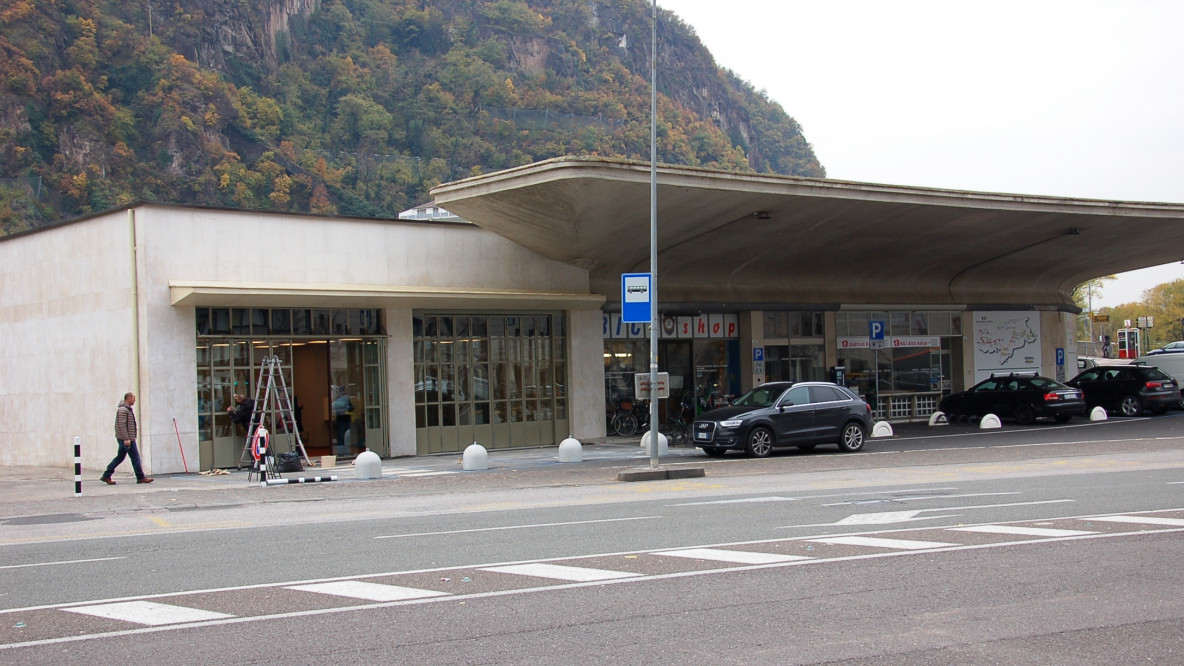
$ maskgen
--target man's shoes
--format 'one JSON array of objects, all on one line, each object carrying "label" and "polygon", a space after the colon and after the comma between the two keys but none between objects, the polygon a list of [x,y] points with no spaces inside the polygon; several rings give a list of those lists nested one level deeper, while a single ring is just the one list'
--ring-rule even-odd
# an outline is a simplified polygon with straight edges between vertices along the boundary
[{"label": "man's shoes", "polygon": [[147,477],[136,480],[138,484],[144,484],[151,483],[155,480]]},{"label": "man's shoes", "polygon": [[114,481],[109,477],[104,476],[100,478],[100,482],[101,481],[108,485],[116,485],[116,482]]}]

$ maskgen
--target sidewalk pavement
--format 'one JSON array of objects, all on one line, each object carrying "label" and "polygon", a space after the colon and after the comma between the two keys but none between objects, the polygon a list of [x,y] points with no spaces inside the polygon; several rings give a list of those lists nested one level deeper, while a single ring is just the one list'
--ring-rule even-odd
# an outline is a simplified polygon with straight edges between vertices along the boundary
[{"label": "sidewalk pavement", "polygon": [[[557,446],[525,449],[488,449],[488,470],[464,471],[461,453],[383,459],[381,480],[357,480],[351,461],[327,469],[305,466],[304,472],[283,474],[284,478],[336,475],[337,481],[261,487],[257,478],[248,481],[249,469],[231,469],[225,475],[207,476],[197,473],[156,475],[152,484],[137,484],[127,465],[122,466],[113,477],[118,484],[110,487],[98,480],[102,470],[83,470],[82,496],[75,496],[73,467],[0,467],[0,521],[24,516],[75,515],[79,513],[108,511],[121,512],[183,507],[206,507],[252,502],[275,502],[439,494],[453,492],[478,492],[501,489],[555,487],[619,483],[619,473],[648,470],[651,462],[638,437],[625,438],[611,437],[606,442],[583,445],[581,463],[560,463]],[[659,466],[673,471],[706,466],[708,475],[774,474],[780,466],[735,455],[727,457],[725,466],[707,458],[697,447],[671,445]],[[895,425],[894,439],[937,434],[924,423]],[[973,426],[952,426],[941,430],[941,434],[975,430]],[[842,456],[834,457],[833,464],[841,463]]]},{"label": "sidewalk pavement", "polygon": [[[557,446],[526,449],[488,450],[488,469],[464,471],[460,453],[382,459],[382,479],[357,480],[352,461],[341,462],[331,469],[305,465],[303,472],[282,474],[283,479],[336,476],[336,481],[261,487],[258,476],[251,475],[249,469],[230,469],[220,475],[204,475],[197,472],[154,475],[152,484],[137,484],[127,465],[121,466],[113,477],[117,485],[109,486],[100,481],[101,470],[82,470],[82,496],[76,496],[73,467],[0,467],[0,520],[23,516],[96,511],[127,511],[184,506],[212,506],[258,500],[279,501],[340,498],[383,495],[422,494],[465,489],[575,485],[615,482],[620,470],[648,467],[651,461],[637,438],[611,438],[607,443],[584,445],[581,463],[560,463]],[[661,460],[661,466],[699,464],[705,461],[699,449],[673,445]],[[296,494],[283,489],[301,488]]]}]

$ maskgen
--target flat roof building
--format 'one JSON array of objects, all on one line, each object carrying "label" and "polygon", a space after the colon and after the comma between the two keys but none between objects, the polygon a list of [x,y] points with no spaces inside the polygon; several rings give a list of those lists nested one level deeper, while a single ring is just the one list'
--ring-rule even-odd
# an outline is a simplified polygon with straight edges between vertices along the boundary
[{"label": "flat roof building", "polygon": [[[283,214],[143,203],[0,239],[0,465],[70,465],[73,436],[84,437],[84,466],[98,470],[111,458],[114,409],[125,391],[137,392],[143,462],[150,474],[236,466],[246,437],[225,414],[234,394],[256,390],[262,359],[276,356],[298,404],[308,452],[350,456],[365,447],[387,457],[457,452],[476,440],[489,448],[552,445],[571,435],[587,443],[606,437],[606,415],[631,396],[633,374],[648,370],[645,327],[620,322],[620,274],[649,271],[649,165],[617,160],[565,157],[436,187],[432,206],[467,219],[381,220]],[[865,396],[882,419],[925,419],[941,396],[997,369],[1033,369],[1057,378],[1075,369],[1074,286],[1088,278],[1179,260],[1184,252],[1184,206],[951,191],[674,167],[659,168],[659,259],[657,292],[662,318],[661,364],[671,377],[672,400],[704,409],[764,380],[838,378]],[[885,347],[877,350],[868,336],[871,322],[885,323]]]}]

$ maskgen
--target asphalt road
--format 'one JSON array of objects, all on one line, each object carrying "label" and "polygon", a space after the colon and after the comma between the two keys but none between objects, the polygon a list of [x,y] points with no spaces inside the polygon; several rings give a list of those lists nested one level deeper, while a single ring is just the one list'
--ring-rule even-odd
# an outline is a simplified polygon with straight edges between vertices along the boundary
[{"label": "asphalt road", "polygon": [[220,496],[157,493],[136,511],[49,512],[11,517],[0,528],[0,662],[23,663],[127,661],[361,663],[874,663],[878,664],[1179,662],[1184,646],[1184,497],[1184,416],[980,431],[968,426],[899,428],[897,438],[873,441],[864,453],[792,452],[766,460],[708,459],[690,450],[674,452],[668,464],[704,466],[705,478],[645,483],[615,483],[614,471],[637,462],[607,459],[573,472],[527,456],[489,474],[435,476],[405,483],[309,488],[228,491]]}]

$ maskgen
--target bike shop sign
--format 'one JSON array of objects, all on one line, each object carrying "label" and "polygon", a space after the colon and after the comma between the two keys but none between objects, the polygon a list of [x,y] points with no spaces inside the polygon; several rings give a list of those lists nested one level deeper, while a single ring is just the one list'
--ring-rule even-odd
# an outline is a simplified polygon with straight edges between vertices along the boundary
[{"label": "bike shop sign", "polygon": [[660,371],[657,375],[656,395],[651,396],[651,385],[649,373],[638,373],[634,375],[635,389],[636,398],[642,400],[651,400],[655,398],[662,399],[669,398],[669,373]]}]

